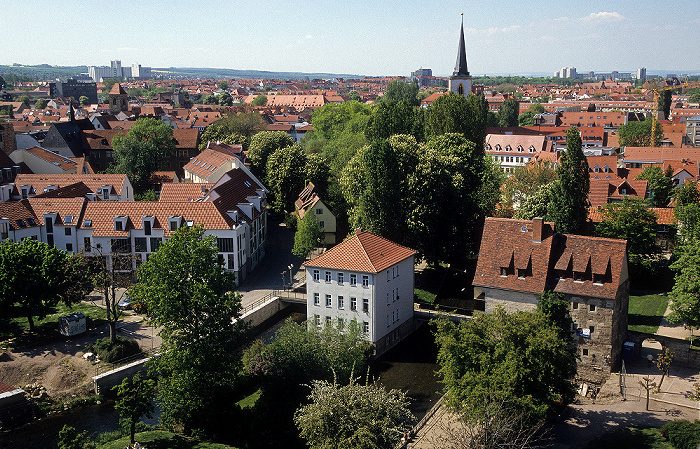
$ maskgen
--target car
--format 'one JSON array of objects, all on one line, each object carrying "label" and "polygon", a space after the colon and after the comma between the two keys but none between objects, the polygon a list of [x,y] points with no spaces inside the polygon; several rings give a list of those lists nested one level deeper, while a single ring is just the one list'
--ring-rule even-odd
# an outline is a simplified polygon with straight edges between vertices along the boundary
[{"label": "car", "polygon": [[117,307],[121,310],[130,310],[132,307],[132,302],[131,298],[127,297],[124,297],[117,305]]}]

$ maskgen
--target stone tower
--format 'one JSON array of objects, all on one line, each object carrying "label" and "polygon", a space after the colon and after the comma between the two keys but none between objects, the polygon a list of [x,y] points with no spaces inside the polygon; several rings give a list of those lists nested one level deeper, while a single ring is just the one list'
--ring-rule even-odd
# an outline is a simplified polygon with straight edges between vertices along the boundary
[{"label": "stone tower", "polygon": [[453,73],[449,80],[449,84],[448,86],[450,91],[465,98],[472,93],[472,81],[467,66],[466,50],[464,41],[463,20],[463,13],[462,15],[462,20],[456,65]]},{"label": "stone tower", "polygon": [[119,83],[114,83],[114,84],[108,94],[109,100],[110,114],[117,114],[121,111],[127,111],[128,109],[127,93],[126,92]]}]

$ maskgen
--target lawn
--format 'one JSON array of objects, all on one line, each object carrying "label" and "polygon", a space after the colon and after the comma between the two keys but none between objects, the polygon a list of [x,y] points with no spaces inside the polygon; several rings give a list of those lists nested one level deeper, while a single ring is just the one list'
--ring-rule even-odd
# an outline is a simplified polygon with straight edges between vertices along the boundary
[{"label": "lawn", "polygon": [[634,296],[630,296],[628,311],[628,330],[653,334],[657,332],[662,319],[667,308],[669,299],[668,296],[655,295]]},{"label": "lawn", "polygon": [[[95,325],[106,318],[106,310],[86,302],[75,304],[70,308],[60,302],[55,308],[53,312],[42,319],[34,316],[36,334],[44,336],[54,334],[58,335],[58,317],[75,312],[82,312],[87,318],[88,327]],[[21,316],[21,312],[18,308],[14,307],[9,310],[7,319],[0,320],[0,342],[15,337],[20,337],[28,331],[29,327],[27,317]]]},{"label": "lawn", "polygon": [[255,391],[255,392],[248,396],[240,400],[237,404],[239,407],[244,408],[252,408],[260,397],[262,393],[263,392],[259,389]]},{"label": "lawn", "polygon": [[599,437],[588,444],[586,448],[595,449],[674,449],[673,445],[662,436],[658,428],[637,428],[631,427],[629,428],[620,428],[611,430],[606,432]]},{"label": "lawn", "polygon": [[414,292],[414,293],[416,297],[416,301],[419,302],[431,304],[435,301],[436,294],[422,289],[416,288],[415,287]]},{"label": "lawn", "polygon": [[[135,440],[149,449],[236,449],[231,446],[220,444],[204,442],[194,439],[187,438],[167,431],[159,430],[153,430],[151,431],[136,433]],[[98,449],[122,449],[130,444],[128,436],[104,444],[98,447]]]}]

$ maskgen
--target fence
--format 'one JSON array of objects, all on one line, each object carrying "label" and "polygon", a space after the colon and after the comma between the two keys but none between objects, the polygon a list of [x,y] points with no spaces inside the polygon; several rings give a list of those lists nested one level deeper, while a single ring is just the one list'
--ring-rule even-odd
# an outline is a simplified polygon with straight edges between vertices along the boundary
[{"label": "fence", "polygon": [[160,348],[152,348],[122,359],[110,363],[108,362],[101,362],[97,365],[95,374],[96,376],[105,372],[113,370],[117,368],[134,362],[142,359],[150,357],[158,353]]}]

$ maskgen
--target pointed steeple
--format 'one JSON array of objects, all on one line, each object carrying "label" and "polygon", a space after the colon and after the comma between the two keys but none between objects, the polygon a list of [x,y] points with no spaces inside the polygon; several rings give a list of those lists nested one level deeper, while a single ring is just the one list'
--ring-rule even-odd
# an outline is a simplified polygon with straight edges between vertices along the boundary
[{"label": "pointed steeple", "polygon": [[466,49],[464,40],[463,21],[463,12],[462,15],[462,20],[460,32],[460,36],[457,59],[455,68],[452,77],[469,77],[470,75],[467,66]]}]

